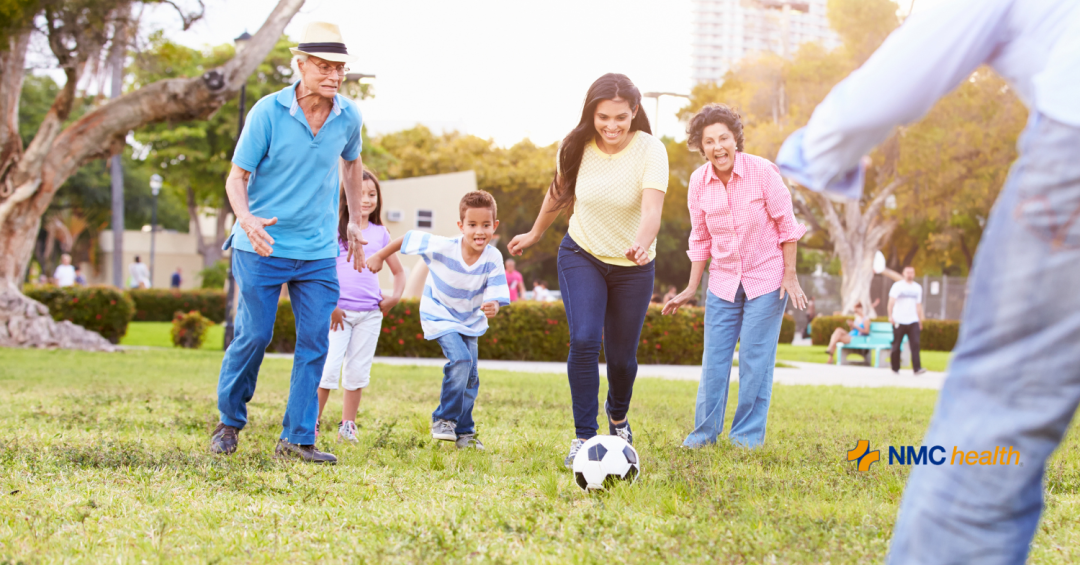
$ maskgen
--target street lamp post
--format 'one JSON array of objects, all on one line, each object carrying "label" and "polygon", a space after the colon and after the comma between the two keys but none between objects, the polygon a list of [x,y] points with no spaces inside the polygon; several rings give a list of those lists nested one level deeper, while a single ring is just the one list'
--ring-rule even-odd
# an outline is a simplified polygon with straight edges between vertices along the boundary
[{"label": "street lamp post", "polygon": [[[227,271],[227,283],[226,312],[224,326],[224,339],[223,348],[227,350],[234,337],[235,329],[235,312],[234,307],[236,288],[235,278],[231,266],[231,253]],[[239,112],[237,138],[238,142],[244,126],[246,103],[246,81],[241,86],[239,102]],[[252,36],[246,31],[235,39],[236,50],[238,53]],[[229,196],[225,194],[226,202]]]},{"label": "street lamp post", "polygon": [[158,197],[163,183],[162,177],[157,174],[153,174],[150,180],[150,186],[153,197],[151,227],[151,239],[149,268],[150,286],[152,289],[154,285],[155,253],[157,224],[156,226]]},{"label": "street lamp post", "polygon": [[689,99],[690,95],[670,92],[647,92],[642,94],[642,98],[653,98],[655,101],[654,119],[657,121],[654,127],[653,135],[658,138],[660,137],[659,128],[659,108],[660,98],[663,96],[669,96]]}]

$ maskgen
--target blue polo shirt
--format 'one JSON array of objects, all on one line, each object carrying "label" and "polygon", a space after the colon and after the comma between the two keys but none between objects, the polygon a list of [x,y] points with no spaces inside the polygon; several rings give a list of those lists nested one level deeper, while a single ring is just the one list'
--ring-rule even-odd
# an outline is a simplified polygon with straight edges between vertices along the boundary
[{"label": "blue polo shirt", "polygon": [[[264,218],[278,217],[278,223],[265,229],[274,240],[272,256],[291,259],[310,260],[336,258],[338,254],[337,235],[339,195],[339,157],[351,162],[360,156],[362,116],[354,103],[340,95],[335,95],[332,110],[318,134],[314,135],[296,99],[297,82],[293,85],[259,100],[249,114],[232,159],[233,164],[251,173],[248,184],[248,205],[253,216]],[[223,247],[255,252],[246,234],[236,222]]]}]

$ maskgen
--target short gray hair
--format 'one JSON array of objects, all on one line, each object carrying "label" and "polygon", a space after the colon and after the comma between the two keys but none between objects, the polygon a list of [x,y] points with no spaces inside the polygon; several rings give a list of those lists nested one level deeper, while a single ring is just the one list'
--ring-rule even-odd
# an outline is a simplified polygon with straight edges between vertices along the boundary
[{"label": "short gray hair", "polygon": [[294,72],[294,76],[298,76],[300,73],[298,62],[307,62],[309,57],[307,53],[299,53],[294,55],[291,66]]}]

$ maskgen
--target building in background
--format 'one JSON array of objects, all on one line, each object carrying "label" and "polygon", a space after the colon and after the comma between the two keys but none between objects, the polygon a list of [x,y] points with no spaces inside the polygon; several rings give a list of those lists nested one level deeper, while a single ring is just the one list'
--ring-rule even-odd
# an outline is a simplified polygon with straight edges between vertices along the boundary
[{"label": "building in background", "polygon": [[817,41],[830,50],[840,45],[840,38],[831,30],[826,14],[826,0],[807,0],[796,2],[786,2],[779,0],[692,0],[692,78],[694,82],[721,82],[725,74],[741,59],[762,52],[771,52],[784,56],[794,53],[800,44]]}]

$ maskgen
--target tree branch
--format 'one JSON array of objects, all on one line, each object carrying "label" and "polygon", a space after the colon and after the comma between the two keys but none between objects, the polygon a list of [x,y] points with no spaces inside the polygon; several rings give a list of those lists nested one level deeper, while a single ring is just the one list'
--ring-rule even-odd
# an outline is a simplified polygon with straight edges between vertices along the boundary
[{"label": "tree branch", "polygon": [[183,30],[187,31],[191,25],[200,19],[205,15],[205,3],[201,0],[196,0],[198,3],[200,8],[198,12],[185,13],[177,4],[170,0],[158,0],[173,7],[181,17],[183,24]]},{"label": "tree branch", "polygon": [[889,196],[895,193],[898,188],[903,184],[904,179],[898,177],[893,180],[877,193],[863,212],[864,221],[869,222],[877,217]]}]

